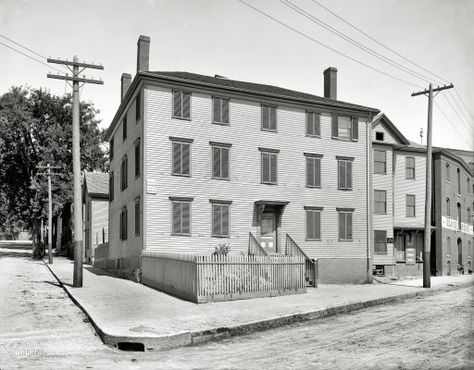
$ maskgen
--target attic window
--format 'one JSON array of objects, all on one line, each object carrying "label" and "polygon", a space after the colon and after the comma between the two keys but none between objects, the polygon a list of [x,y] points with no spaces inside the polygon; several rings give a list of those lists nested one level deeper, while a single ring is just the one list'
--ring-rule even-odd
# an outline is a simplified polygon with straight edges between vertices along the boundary
[{"label": "attic window", "polygon": [[375,134],[377,142],[378,141],[383,141],[384,139],[384,133],[382,132],[376,132]]}]

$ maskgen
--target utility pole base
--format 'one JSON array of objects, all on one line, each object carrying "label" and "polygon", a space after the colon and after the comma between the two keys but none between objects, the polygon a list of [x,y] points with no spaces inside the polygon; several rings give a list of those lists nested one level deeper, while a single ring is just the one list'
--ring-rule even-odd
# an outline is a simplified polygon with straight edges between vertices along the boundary
[{"label": "utility pole base", "polygon": [[82,248],[82,241],[74,241],[74,264],[73,283],[73,287],[82,287],[83,285],[83,280],[82,267],[83,263]]},{"label": "utility pole base", "polygon": [[423,252],[423,287],[425,288],[429,288],[431,287],[430,280],[431,276],[430,261],[430,252],[424,251]]}]

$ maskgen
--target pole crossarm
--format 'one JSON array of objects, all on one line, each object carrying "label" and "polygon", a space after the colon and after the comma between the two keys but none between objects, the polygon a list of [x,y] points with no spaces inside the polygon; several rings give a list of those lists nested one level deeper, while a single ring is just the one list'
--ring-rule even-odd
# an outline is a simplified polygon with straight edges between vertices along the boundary
[{"label": "pole crossarm", "polygon": [[103,81],[101,80],[97,80],[88,78],[84,78],[69,76],[64,76],[52,74],[47,74],[47,77],[53,79],[63,80],[77,82],[89,83],[96,84],[103,84]]},{"label": "pole crossarm", "polygon": [[90,63],[70,61],[66,61],[58,59],[47,58],[47,63],[60,64],[70,66],[74,66],[87,68],[94,69],[102,70],[105,68],[101,65],[91,64]]},{"label": "pole crossarm", "polygon": [[[444,90],[453,88],[455,86],[451,83],[450,85],[438,86],[437,88],[433,88],[432,91],[432,93],[437,92]],[[424,95],[429,93],[429,89],[424,89],[426,90],[420,91],[415,93],[415,92],[411,94],[412,97],[420,95]]]}]

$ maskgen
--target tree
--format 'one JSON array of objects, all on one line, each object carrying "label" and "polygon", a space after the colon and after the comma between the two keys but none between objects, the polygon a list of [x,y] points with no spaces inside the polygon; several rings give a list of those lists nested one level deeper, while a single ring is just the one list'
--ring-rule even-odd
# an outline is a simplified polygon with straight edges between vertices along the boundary
[{"label": "tree", "polygon": [[[47,217],[47,178],[37,174],[45,170],[39,170],[36,166],[49,164],[62,167],[58,171],[60,175],[54,176],[52,188],[54,196],[53,212],[56,216],[64,206],[72,203],[73,196],[72,187],[72,112],[71,95],[53,96],[48,90],[25,87],[12,87],[9,91],[0,97],[0,199],[4,200],[3,207],[0,207],[0,221],[4,220],[6,226],[21,225],[32,233],[35,251],[38,247],[39,219]],[[99,128],[100,121],[96,118],[98,111],[91,102],[80,102],[81,169],[88,171],[106,171],[108,165],[106,152],[103,148],[104,131]]]}]

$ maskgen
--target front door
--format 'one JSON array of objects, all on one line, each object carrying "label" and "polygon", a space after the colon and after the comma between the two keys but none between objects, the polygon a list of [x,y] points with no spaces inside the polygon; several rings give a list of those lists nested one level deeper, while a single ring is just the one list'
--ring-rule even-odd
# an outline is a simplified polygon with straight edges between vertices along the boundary
[{"label": "front door", "polygon": [[261,238],[260,243],[267,253],[276,253],[276,219],[275,214],[271,213],[264,213],[261,217]]}]

